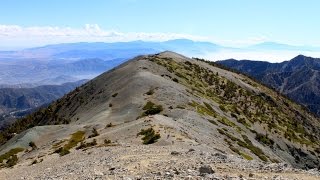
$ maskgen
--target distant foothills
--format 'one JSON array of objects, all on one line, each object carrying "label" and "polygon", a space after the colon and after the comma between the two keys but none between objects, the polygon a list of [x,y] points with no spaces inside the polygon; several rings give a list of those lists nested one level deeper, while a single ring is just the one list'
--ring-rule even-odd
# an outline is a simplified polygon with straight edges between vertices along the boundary
[{"label": "distant foothills", "polygon": [[[210,58],[212,54],[227,53],[231,58],[235,53],[254,52],[252,53],[263,52],[289,52],[294,55],[297,52],[303,52],[316,53],[320,51],[320,47],[304,46],[295,46],[271,42],[266,42],[242,48],[227,47],[208,42],[202,42],[185,39],[177,39],[161,42],[152,42],[140,41],[105,43],[101,42],[89,43],[85,42],[75,43],[69,43],[50,45],[15,51],[0,51],[0,88],[6,88],[3,93],[0,99],[0,114],[2,119],[8,119],[4,117],[12,117],[12,112],[20,114],[22,112],[27,113],[30,108],[36,108],[52,101],[75,88],[75,85],[80,85],[90,79],[121,64],[129,59],[140,55],[157,53],[168,50],[177,52],[192,57],[198,57],[214,61],[227,67],[241,72],[250,76],[273,88],[297,102],[305,106],[312,112],[319,116],[320,114],[320,88],[319,71],[320,63],[319,59],[299,55],[291,60],[278,63],[265,62],[260,59],[254,59],[257,61],[244,60],[238,61],[234,59],[225,60]],[[43,93],[43,87],[52,89],[55,88],[51,94]],[[35,92],[38,96],[33,96]]]}]

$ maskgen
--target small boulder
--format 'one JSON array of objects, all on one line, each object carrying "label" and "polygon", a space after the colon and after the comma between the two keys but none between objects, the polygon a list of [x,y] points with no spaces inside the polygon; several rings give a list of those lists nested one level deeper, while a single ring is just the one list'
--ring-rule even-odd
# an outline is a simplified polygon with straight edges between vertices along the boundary
[{"label": "small boulder", "polygon": [[219,159],[223,159],[221,160],[227,159],[227,156],[221,153],[215,153],[213,156],[217,157]]},{"label": "small boulder", "polygon": [[171,154],[171,155],[175,155],[175,156],[180,154],[180,153],[176,151],[172,151]]},{"label": "small boulder", "polygon": [[199,169],[200,175],[204,175],[203,176],[207,174],[211,174],[215,173],[214,170],[210,167],[212,166],[207,165],[203,165],[205,166],[201,166]]},{"label": "small boulder", "polygon": [[191,147],[188,151],[188,152],[192,152],[196,150],[192,148]]}]

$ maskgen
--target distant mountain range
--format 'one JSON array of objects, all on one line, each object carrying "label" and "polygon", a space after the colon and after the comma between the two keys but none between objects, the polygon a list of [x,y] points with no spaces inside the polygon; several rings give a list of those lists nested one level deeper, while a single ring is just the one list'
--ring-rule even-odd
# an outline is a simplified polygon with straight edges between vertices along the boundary
[{"label": "distant mountain range", "polygon": [[129,59],[142,54],[151,54],[161,52],[166,50],[173,51],[184,54],[190,57],[203,57],[215,60],[221,56],[213,55],[221,53],[225,55],[230,53],[231,56],[251,54],[247,52],[283,51],[289,51],[293,53],[306,51],[311,52],[319,51],[320,48],[304,46],[294,46],[271,42],[267,42],[243,48],[237,48],[227,47],[208,42],[193,41],[186,39],[177,39],[161,42],[151,42],[139,41],[125,42],[103,43],[104,42],[88,43],[84,42],[78,43],[71,43],[51,45],[15,51],[0,51],[0,87],[32,87],[49,84],[58,84],[85,79],[90,79],[120,64]]},{"label": "distant mountain range", "polygon": [[274,88],[280,92],[286,95],[293,100],[299,103],[304,105],[312,112],[320,116],[320,59],[318,58],[307,57],[302,55],[299,55],[291,60],[280,63],[273,63],[257,61],[242,60],[240,61],[232,59],[228,60],[220,61],[216,62],[229,68],[234,69],[241,72],[253,77],[262,82]]},{"label": "distant mountain range", "polygon": [[72,81],[83,79],[90,79],[105,71],[110,69],[120,64],[130,58],[143,54],[151,54],[166,50],[172,50],[190,55],[189,56],[203,54],[207,52],[214,52],[225,47],[206,42],[196,42],[185,39],[180,39],[163,42],[149,42],[139,41],[127,42],[105,43],[81,43],[59,44],[27,49],[18,51],[4,51],[0,52],[0,87],[32,87],[47,84],[59,84]]}]

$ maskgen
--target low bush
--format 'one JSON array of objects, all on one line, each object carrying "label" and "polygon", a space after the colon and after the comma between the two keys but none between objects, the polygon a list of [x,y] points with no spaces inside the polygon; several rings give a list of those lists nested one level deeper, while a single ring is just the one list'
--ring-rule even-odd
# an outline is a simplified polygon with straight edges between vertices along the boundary
[{"label": "low bush", "polygon": [[18,159],[17,155],[13,155],[7,160],[6,165],[6,167],[12,167],[17,164],[18,160]]},{"label": "low bush", "polygon": [[111,140],[107,139],[105,139],[104,142],[104,144],[110,144],[111,142]]},{"label": "low bush", "polygon": [[75,148],[77,149],[77,150],[86,148],[91,147],[97,145],[97,143],[96,139],[92,139],[94,140],[91,142],[85,143],[87,142],[81,142],[79,146]]},{"label": "low bush", "polygon": [[208,120],[209,122],[217,126],[218,126],[218,123],[213,120]]},{"label": "low bush", "polygon": [[106,128],[112,127],[115,126],[111,123],[108,123],[106,126]]},{"label": "low bush", "polygon": [[143,110],[145,110],[142,115],[143,116],[145,116],[157,114],[161,112],[162,110],[163,112],[163,107],[160,105],[156,105],[150,101],[149,100],[143,108]]},{"label": "low bush", "polygon": [[161,136],[159,135],[161,134],[155,133],[155,132],[153,128],[152,127],[145,130],[143,128],[137,135],[137,136],[141,135],[145,136],[141,139],[143,140],[143,144],[152,144],[156,142],[157,142],[158,138],[159,140]]},{"label": "low bush", "polygon": [[76,146],[77,146],[78,143],[83,141],[84,139],[85,132],[83,131],[78,131],[76,132],[72,134],[71,133],[71,137],[68,142],[68,143],[58,149],[54,151],[54,153],[58,153],[61,156],[63,156],[70,153],[70,151],[69,150]]},{"label": "low bush", "polygon": [[99,134],[97,130],[95,129],[97,128],[93,128],[91,136],[90,134],[88,138],[90,138],[94,137],[99,136]]},{"label": "low bush", "polygon": [[58,155],[63,156],[68,154],[71,152],[69,150],[63,147],[61,147],[54,151],[54,153],[60,154]]},{"label": "low bush", "polygon": [[0,162],[1,164],[4,160],[8,160],[7,161],[11,158],[10,157],[15,155],[24,150],[23,148],[15,148],[10,150],[4,154],[0,155]]},{"label": "low bush", "polygon": [[268,138],[268,135],[264,135],[264,134],[257,133],[255,139],[260,142],[268,146],[273,146],[274,142],[272,139]]},{"label": "low bush", "polygon": [[37,147],[35,143],[31,141],[30,143],[29,141],[29,145],[33,150],[36,149],[37,149]]}]

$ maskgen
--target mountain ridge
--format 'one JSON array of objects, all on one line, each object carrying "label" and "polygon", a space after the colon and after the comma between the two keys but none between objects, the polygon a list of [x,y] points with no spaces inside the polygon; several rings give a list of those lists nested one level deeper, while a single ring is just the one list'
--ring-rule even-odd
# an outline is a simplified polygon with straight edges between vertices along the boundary
[{"label": "mountain ridge", "polygon": [[312,112],[318,115],[320,114],[319,107],[320,109],[319,100],[320,95],[319,92],[319,82],[320,58],[315,58],[299,55],[289,61],[287,61],[280,63],[273,63],[253,61],[243,60],[245,61],[237,61],[233,60],[219,61],[217,62],[229,68],[234,69],[253,77],[265,84],[274,88],[285,95],[299,103],[304,105]]},{"label": "mountain ridge", "polygon": [[[29,150],[18,155],[18,165],[11,170],[0,170],[0,176],[7,177],[4,173],[26,177],[25,169],[29,169],[39,177],[46,178],[54,176],[57,169],[67,173],[71,171],[54,166],[44,174],[30,169],[41,168],[54,161],[59,162],[65,167],[75,168],[73,178],[79,177],[75,163],[84,160],[80,167],[90,174],[94,173],[92,162],[83,156],[83,152],[89,152],[88,156],[105,162],[96,155],[109,151],[113,153],[113,160],[109,170],[98,167],[103,172],[101,176],[108,178],[116,178],[112,175],[123,175],[134,174],[141,177],[154,177],[153,170],[142,165],[137,170],[127,164],[117,164],[127,161],[128,154],[131,160],[140,164],[147,162],[152,168],[159,167],[161,172],[165,166],[172,168],[169,164],[171,157],[176,157],[177,163],[173,163],[179,173],[172,176],[178,178],[186,177],[189,169],[193,177],[202,177],[197,169],[203,166],[200,162],[206,162],[212,167],[226,167],[224,162],[231,164],[233,170],[244,166],[243,173],[249,177],[250,169],[267,168],[271,163],[275,163],[282,167],[281,162],[293,167],[310,169],[319,167],[319,153],[317,149],[320,145],[316,140],[320,135],[320,120],[305,111],[298,105],[284,98],[270,89],[257,83],[246,77],[217,67],[214,63],[206,62],[200,59],[191,59],[179,54],[171,52],[164,52],[159,54],[140,56],[130,60],[86,83],[50,105],[19,121],[8,129],[0,133],[1,144],[6,143],[0,147],[0,154],[7,152],[13,148],[24,148]],[[25,165],[41,159],[44,161],[30,168]],[[216,168],[217,175],[225,176],[227,172],[222,169]],[[39,148],[31,151],[29,145],[30,141],[34,142]],[[63,161],[70,157],[75,157],[69,162]],[[165,174],[160,172],[160,177],[167,178]],[[119,157],[120,152],[128,153]],[[123,171],[110,170],[123,168]],[[80,140],[71,139],[80,136]],[[88,145],[85,151],[80,150]],[[219,160],[218,156],[226,160]],[[42,153],[42,158],[37,158]],[[152,163],[152,158],[157,164]],[[61,157],[56,156],[59,152]]]}]

